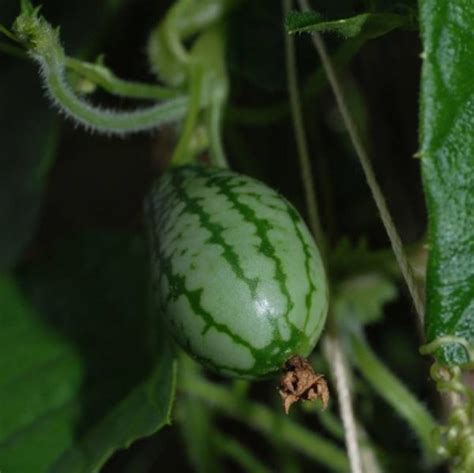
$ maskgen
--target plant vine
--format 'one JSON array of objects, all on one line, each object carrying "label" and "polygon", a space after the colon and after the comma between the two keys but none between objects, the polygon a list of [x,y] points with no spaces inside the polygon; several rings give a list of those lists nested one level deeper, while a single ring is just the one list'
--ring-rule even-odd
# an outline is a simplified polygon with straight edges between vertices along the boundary
[{"label": "plant vine", "polygon": [[457,343],[464,348],[469,358],[469,364],[462,366],[448,365],[435,361],[430,368],[430,376],[436,384],[438,392],[446,394],[450,405],[450,411],[445,424],[437,427],[433,432],[434,439],[437,446],[437,453],[443,458],[451,462],[456,472],[463,473],[474,471],[474,391],[468,387],[463,379],[463,375],[465,367],[472,368],[474,361],[474,347],[466,340],[460,337],[445,336],[436,339],[420,348],[421,354],[432,355],[438,349],[448,344]]}]

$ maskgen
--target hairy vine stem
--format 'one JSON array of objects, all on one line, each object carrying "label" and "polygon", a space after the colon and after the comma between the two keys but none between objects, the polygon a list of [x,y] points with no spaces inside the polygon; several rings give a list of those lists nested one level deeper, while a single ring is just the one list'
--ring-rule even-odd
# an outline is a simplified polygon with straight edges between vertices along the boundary
[{"label": "hairy vine stem", "polygon": [[[414,275],[412,268],[405,253],[402,242],[397,230],[383,194],[377,180],[368,155],[359,132],[350,112],[345,97],[344,92],[334,67],[326,49],[324,42],[318,33],[312,33],[311,37],[313,44],[319,55],[337,102],[338,107],[364,172],[365,176],[388,236],[397,261],[410,293],[420,324],[423,325],[425,309],[424,300],[419,286]],[[306,11],[311,9],[307,0],[298,0],[301,10]]]},{"label": "hairy vine stem", "polygon": [[109,134],[122,135],[156,128],[163,124],[179,120],[185,115],[188,105],[187,97],[175,98],[163,103],[146,108],[123,112],[96,107],[76,95],[66,80],[65,73],[68,61],[60,44],[58,30],[53,29],[50,24],[35,11],[24,12],[16,19],[14,27],[19,39],[24,43],[33,59],[39,64],[44,86],[51,100],[59,109],[63,113],[88,129]]},{"label": "hairy vine stem", "polygon": [[[101,57],[96,63],[81,60],[67,56],[65,58],[65,66],[67,71],[71,71],[78,75],[81,79],[85,79],[94,85],[113,95],[128,98],[132,98],[148,100],[161,100],[182,97],[184,92],[182,90],[136,81],[125,80],[118,77],[108,68],[103,64]],[[0,41],[0,51],[13,56],[23,59],[29,59],[32,57],[21,47]],[[9,38],[17,42],[17,38],[5,28],[0,25],[0,33],[7,34]]]}]

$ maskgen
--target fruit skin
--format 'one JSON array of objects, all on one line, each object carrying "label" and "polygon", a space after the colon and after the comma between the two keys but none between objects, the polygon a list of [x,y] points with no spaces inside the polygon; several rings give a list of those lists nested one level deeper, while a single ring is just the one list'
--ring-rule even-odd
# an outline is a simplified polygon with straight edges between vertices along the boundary
[{"label": "fruit skin", "polygon": [[174,168],[155,183],[146,201],[145,208],[151,243],[153,279],[158,309],[164,316],[175,339],[187,352],[206,366],[224,375],[252,379],[263,378],[277,373],[291,355],[308,356],[315,346],[325,323],[328,301],[328,289],[324,270],[317,247],[301,217],[288,201],[266,185],[254,179],[225,169],[193,165]]}]

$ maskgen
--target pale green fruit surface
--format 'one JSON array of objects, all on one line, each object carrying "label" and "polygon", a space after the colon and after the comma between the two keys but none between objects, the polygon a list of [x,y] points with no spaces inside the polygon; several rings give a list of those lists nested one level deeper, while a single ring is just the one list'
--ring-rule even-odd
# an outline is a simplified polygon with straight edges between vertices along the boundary
[{"label": "pale green fruit surface", "polygon": [[206,366],[224,375],[254,379],[276,374],[291,355],[308,356],[313,349],[324,327],[328,303],[328,290],[325,273],[317,247],[300,215],[286,199],[261,182],[225,169],[200,166],[184,166],[170,171],[155,183],[146,203],[147,220],[151,237],[153,275],[157,309],[164,317],[176,341],[192,356]]}]

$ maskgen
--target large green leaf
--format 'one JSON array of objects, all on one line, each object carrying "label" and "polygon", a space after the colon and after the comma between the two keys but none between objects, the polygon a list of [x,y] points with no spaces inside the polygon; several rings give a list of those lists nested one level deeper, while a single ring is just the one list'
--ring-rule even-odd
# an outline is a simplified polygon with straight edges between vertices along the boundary
[{"label": "large green leaf", "polygon": [[175,382],[174,358],[164,333],[149,308],[147,259],[143,241],[137,237],[103,235],[92,237],[85,237],[61,246],[48,262],[41,262],[23,270],[17,277],[3,276],[0,280],[0,343],[2,350],[0,361],[0,467],[2,471],[15,473],[40,472],[89,473],[97,471],[115,450],[126,447],[136,439],[151,434],[169,422]]},{"label": "large green leaf", "polygon": [[331,32],[339,34],[346,38],[350,38],[357,37],[363,39],[371,39],[380,36],[400,27],[412,27],[410,17],[389,13],[365,13],[348,18],[344,18],[335,20],[325,20],[318,12],[309,11],[307,12],[291,12],[286,19],[286,28],[288,33],[319,32]]},{"label": "large green leaf", "polygon": [[[474,3],[470,1],[454,0],[421,0],[420,5],[420,17],[422,30],[423,54],[421,125],[421,142],[422,170],[429,215],[430,252],[427,275],[427,298],[426,335],[428,342],[442,335],[457,335],[474,343],[474,85],[473,77],[474,65]],[[466,362],[466,355],[459,346],[451,345],[438,353],[442,360],[452,363]]]}]

